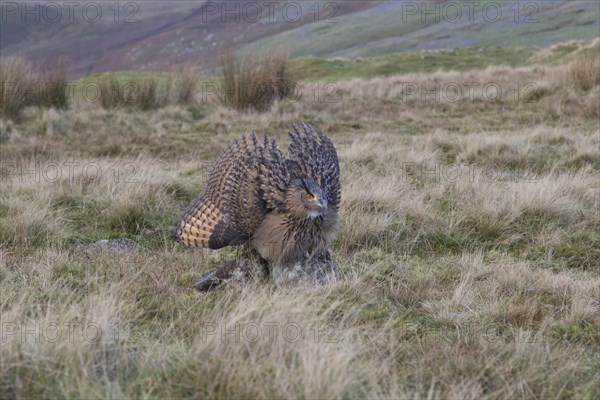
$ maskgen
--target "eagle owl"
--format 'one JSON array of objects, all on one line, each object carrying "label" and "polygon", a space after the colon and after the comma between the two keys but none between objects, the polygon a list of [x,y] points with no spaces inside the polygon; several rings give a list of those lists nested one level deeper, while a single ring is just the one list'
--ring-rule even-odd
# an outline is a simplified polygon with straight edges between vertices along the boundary
[{"label": "eagle owl", "polygon": [[233,143],[215,162],[209,175],[205,190],[187,209],[173,231],[174,240],[189,246],[215,249],[249,243],[263,258],[272,263],[293,262],[304,256],[310,256],[329,248],[337,234],[340,222],[338,211],[341,198],[339,163],[335,148],[329,138],[321,131],[303,123],[298,127],[292,124],[291,141],[286,157],[272,139],[258,137],[253,133]]}]

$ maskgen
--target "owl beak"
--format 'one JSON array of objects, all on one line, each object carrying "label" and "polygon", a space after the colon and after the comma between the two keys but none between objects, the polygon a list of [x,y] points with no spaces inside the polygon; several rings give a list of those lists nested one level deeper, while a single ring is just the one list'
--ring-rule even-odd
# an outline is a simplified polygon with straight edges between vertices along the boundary
[{"label": "owl beak", "polygon": [[324,198],[317,203],[317,206],[323,210],[325,210],[327,207],[327,200]]}]

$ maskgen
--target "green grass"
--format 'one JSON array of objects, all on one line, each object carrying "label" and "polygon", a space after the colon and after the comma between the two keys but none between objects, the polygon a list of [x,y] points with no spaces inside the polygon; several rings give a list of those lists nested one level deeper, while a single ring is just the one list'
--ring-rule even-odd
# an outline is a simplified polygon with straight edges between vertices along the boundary
[{"label": "green grass", "polygon": [[528,65],[528,60],[537,50],[530,48],[517,49],[505,48],[487,48],[479,50],[478,48],[465,48],[467,49],[443,50],[436,52],[415,52],[401,53],[350,60],[338,59],[333,60],[319,59],[303,59],[295,60],[292,64],[296,69],[300,79],[311,80],[329,80],[336,81],[354,78],[365,78],[384,77],[412,73],[428,73],[438,71],[462,71],[474,69],[479,69],[494,65],[505,65],[513,67]]},{"label": "green grass", "polygon": [[[570,42],[548,48],[528,47],[473,47],[428,51],[414,51],[400,52],[383,55],[355,58],[298,58],[291,60],[294,78],[307,82],[322,80],[335,82],[355,78],[368,79],[414,73],[430,73],[438,71],[466,71],[501,65],[512,67],[520,67],[538,64],[560,64],[572,59],[586,42]],[[112,77],[122,84],[147,79],[156,79],[162,86],[170,79],[175,79],[178,75],[174,73],[120,71],[90,75],[77,81],[78,85],[88,87],[103,79]],[[198,77],[198,86],[212,84],[220,85],[219,69],[204,70],[204,75]]]},{"label": "green grass", "polygon": [[519,67],[532,65],[540,61],[550,64],[562,63],[573,58],[581,48],[581,42],[572,42],[543,49],[531,47],[473,47],[448,50],[424,51],[396,53],[378,56],[349,59],[342,58],[336,59],[302,58],[294,60],[292,64],[299,79],[308,80],[324,80],[337,81],[354,78],[362,78],[367,79],[413,73],[429,73],[439,71],[464,71],[501,65],[513,67]]}]

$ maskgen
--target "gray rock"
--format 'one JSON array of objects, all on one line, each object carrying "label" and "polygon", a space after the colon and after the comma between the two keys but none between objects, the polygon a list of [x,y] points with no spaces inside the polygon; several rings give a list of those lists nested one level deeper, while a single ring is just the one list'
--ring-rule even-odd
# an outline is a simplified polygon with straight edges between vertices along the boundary
[{"label": "gray rock", "polygon": [[78,252],[84,253],[88,255],[94,255],[100,253],[111,255],[132,255],[138,252],[139,245],[130,239],[122,239],[100,240],[96,242],[87,244],[80,244],[74,249]]}]

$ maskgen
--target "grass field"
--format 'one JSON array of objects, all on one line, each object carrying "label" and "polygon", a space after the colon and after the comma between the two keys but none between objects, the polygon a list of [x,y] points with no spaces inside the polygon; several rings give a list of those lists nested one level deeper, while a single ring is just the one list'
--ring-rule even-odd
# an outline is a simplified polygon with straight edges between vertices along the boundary
[{"label": "grass field", "polygon": [[[2,172],[0,203],[0,291],[2,322],[0,389],[4,398],[255,398],[563,398],[594,399],[600,394],[600,144],[598,71],[592,73],[592,89],[583,89],[577,78],[577,66],[551,52],[537,55],[538,64],[505,66],[465,65],[457,71],[400,71],[403,75],[374,73],[364,69],[338,76],[328,70],[316,70],[317,83],[304,76],[301,100],[283,100],[264,113],[239,113],[212,101],[145,111],[129,108],[106,109],[78,99],[66,110],[27,108],[18,121],[0,119]],[[342,229],[333,249],[343,278],[337,283],[317,288],[277,287],[267,282],[239,283],[202,295],[190,287],[197,276],[237,256],[233,249],[199,253],[169,241],[169,229],[186,205],[203,189],[208,164],[236,138],[252,129],[269,134],[285,149],[290,124],[301,119],[325,130],[338,148],[342,174]],[[141,246],[135,255],[91,257],[78,249],[78,244],[113,238],[130,238]],[[447,53],[431,54],[443,68],[449,65]]]}]

